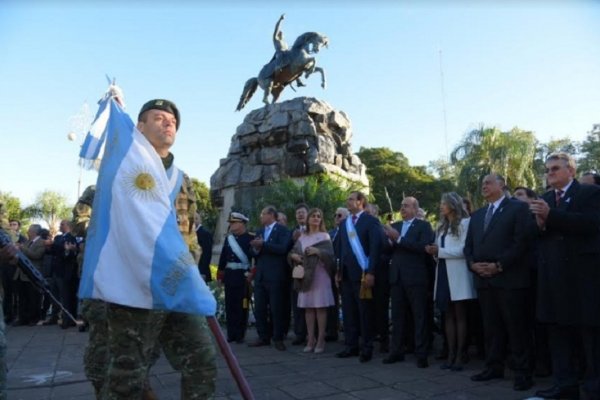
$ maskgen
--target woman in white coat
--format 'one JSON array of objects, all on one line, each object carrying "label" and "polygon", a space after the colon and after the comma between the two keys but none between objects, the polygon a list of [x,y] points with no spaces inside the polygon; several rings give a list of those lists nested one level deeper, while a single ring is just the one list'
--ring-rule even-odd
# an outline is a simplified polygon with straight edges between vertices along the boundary
[{"label": "woman in white coat", "polygon": [[458,194],[451,192],[442,195],[440,206],[440,222],[436,234],[436,243],[425,247],[428,253],[437,257],[438,261],[436,271],[434,295],[434,300],[437,308],[445,314],[445,332],[448,344],[448,359],[440,368],[445,369],[450,369],[457,372],[464,368],[460,357],[465,351],[467,336],[467,305],[465,300],[476,298],[476,294],[471,273],[468,269],[463,250],[469,223],[469,216],[463,205],[462,199]]}]

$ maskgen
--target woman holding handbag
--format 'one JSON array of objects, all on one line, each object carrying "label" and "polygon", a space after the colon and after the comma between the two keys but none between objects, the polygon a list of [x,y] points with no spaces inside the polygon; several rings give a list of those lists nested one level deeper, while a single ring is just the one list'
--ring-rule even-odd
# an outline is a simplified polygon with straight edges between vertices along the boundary
[{"label": "woman holding handbag", "polygon": [[[299,238],[288,256],[288,260],[294,269],[293,273],[294,279],[294,289],[298,291],[298,308],[305,308],[305,317],[307,328],[307,345],[303,351],[308,352],[323,353],[325,344],[325,334],[327,315],[327,307],[334,305],[334,300],[331,285],[334,268],[333,246],[324,224],[323,213],[320,209],[314,208],[309,211],[307,220],[308,224],[307,229]],[[315,340],[315,322],[317,323],[318,335]]]}]

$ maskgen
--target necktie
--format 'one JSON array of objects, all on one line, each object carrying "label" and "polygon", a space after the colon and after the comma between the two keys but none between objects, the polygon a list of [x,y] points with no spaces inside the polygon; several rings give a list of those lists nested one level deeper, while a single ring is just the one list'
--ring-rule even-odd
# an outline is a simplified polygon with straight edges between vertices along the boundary
[{"label": "necktie", "polygon": [[485,215],[484,220],[484,231],[488,229],[487,228],[492,218],[494,209],[494,205],[492,204],[491,203]]},{"label": "necktie", "polygon": [[352,215],[352,223],[355,225],[357,221],[358,217],[357,215]]},{"label": "necktie", "polygon": [[560,189],[559,189],[555,191],[555,200],[556,206],[559,206],[563,195],[564,191]]}]

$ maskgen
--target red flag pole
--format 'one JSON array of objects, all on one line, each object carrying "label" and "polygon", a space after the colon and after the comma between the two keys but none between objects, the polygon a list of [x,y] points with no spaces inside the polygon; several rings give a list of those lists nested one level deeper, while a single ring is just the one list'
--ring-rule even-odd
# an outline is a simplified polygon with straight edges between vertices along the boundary
[{"label": "red flag pole", "polygon": [[210,329],[211,330],[219,348],[226,361],[232,375],[244,400],[254,400],[254,397],[248,383],[243,374],[238,362],[221,330],[219,325],[215,317],[211,316],[206,318]]}]

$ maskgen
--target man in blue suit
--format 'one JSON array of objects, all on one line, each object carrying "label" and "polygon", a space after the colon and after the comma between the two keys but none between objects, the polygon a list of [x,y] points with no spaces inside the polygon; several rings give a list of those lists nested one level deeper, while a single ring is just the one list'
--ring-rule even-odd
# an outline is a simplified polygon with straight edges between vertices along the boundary
[{"label": "man in blue suit", "polygon": [[378,265],[382,243],[382,226],[378,219],[368,214],[364,211],[367,200],[363,193],[354,190],[347,199],[347,207],[350,214],[340,225],[339,233],[336,237],[334,247],[336,252],[336,256],[340,261],[340,266],[336,277],[341,283],[343,319],[345,342],[345,349],[335,355],[340,358],[345,358],[359,355],[359,333],[362,338],[362,345],[360,349],[360,362],[367,362],[371,360],[373,349],[373,320],[374,316],[372,290],[375,280],[375,272]]},{"label": "man in blue suit", "polygon": [[[263,227],[257,233],[255,239],[250,242],[256,258],[256,269],[252,274],[254,281],[254,291],[256,326],[259,338],[248,346],[255,347],[269,345],[272,336],[275,348],[283,352],[286,348],[283,342],[284,330],[284,298],[287,287],[289,274],[287,260],[287,254],[290,246],[291,236],[287,228],[277,223],[277,210],[272,206],[267,206],[261,211],[260,218]],[[269,307],[273,331],[269,330],[268,318]]]}]

